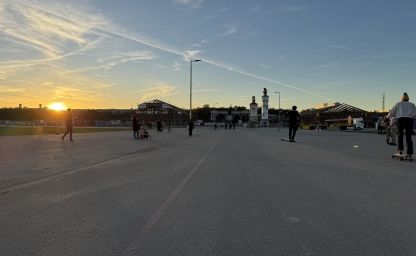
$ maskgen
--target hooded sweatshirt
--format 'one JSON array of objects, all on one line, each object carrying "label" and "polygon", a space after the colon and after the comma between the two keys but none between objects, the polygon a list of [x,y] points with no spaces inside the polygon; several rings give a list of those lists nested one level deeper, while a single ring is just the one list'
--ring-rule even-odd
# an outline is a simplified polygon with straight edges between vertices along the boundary
[{"label": "hooded sweatshirt", "polygon": [[412,103],[408,101],[403,101],[399,102],[390,110],[389,117],[394,116],[397,118],[413,118],[414,115],[416,115],[416,106]]}]

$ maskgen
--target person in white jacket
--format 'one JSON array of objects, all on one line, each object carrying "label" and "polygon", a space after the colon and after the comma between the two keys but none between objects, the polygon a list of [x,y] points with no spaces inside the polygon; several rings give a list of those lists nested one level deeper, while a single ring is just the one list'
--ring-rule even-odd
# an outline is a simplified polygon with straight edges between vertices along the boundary
[{"label": "person in white jacket", "polygon": [[403,143],[403,133],[406,129],[406,135],[407,157],[411,157],[413,153],[413,146],[412,137],[413,127],[414,123],[413,118],[416,114],[416,107],[413,103],[409,102],[409,95],[405,92],[402,97],[402,101],[395,104],[388,114],[388,117],[396,117],[397,122],[398,136],[398,153],[401,154],[404,148]]},{"label": "person in white jacket", "polygon": [[396,145],[396,139],[397,127],[396,122],[397,124],[396,117],[391,117],[389,118],[385,118],[389,121],[386,121],[386,138],[387,144],[392,145]]}]

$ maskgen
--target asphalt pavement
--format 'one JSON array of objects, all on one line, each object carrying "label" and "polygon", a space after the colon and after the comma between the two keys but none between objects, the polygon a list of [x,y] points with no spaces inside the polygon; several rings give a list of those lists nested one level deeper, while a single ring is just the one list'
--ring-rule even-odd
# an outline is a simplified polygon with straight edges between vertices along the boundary
[{"label": "asphalt pavement", "polygon": [[279,140],[288,137],[286,128],[279,131],[274,128],[223,130],[213,131],[199,126],[190,138],[184,128],[172,129],[172,133],[151,131],[152,140],[134,140],[132,131],[73,134],[74,141],[61,140],[59,135],[21,136],[0,137],[0,255],[416,255],[416,189],[416,163],[390,158],[397,148],[386,144],[384,135],[346,131],[299,131],[293,143]]}]

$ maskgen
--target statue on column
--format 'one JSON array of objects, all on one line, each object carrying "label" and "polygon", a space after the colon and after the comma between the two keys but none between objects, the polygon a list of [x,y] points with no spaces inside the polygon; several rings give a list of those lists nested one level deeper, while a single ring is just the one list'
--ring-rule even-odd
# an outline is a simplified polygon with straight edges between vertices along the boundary
[{"label": "statue on column", "polygon": [[252,96],[252,103],[255,103],[255,96]]},{"label": "statue on column", "polygon": [[267,95],[267,90],[268,89],[264,88],[263,93],[265,95]]}]

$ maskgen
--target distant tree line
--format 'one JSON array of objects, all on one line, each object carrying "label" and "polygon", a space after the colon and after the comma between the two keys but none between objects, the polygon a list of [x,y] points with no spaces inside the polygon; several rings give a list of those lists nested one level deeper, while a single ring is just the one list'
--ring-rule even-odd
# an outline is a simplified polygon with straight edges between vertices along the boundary
[{"label": "distant tree line", "polygon": [[[65,112],[64,110],[59,111],[46,108],[29,109],[11,108],[2,108],[0,111],[0,120],[4,120],[26,122],[31,122],[37,120],[54,121],[58,122],[64,120]],[[136,110],[112,110],[74,109],[72,111],[74,118],[82,119],[88,121],[90,125],[94,125],[95,120],[103,120],[107,121],[112,120],[120,120],[123,122],[131,120],[131,116],[135,115]],[[197,117],[198,120],[202,120],[205,122],[209,122],[211,117],[211,112],[215,109],[207,105],[201,108],[196,108],[192,110],[192,114]],[[244,106],[235,106],[231,108],[234,111],[240,111],[249,110]],[[278,109],[273,108],[269,108],[269,114],[278,115]],[[218,107],[214,110],[221,111],[228,111],[230,108],[224,107]],[[290,110],[281,110],[281,116]],[[261,106],[258,109],[258,114],[261,114]]]},{"label": "distant tree line", "polygon": [[[31,122],[36,120],[55,121],[59,122],[64,120],[65,112],[64,110],[52,110],[47,108],[31,109],[9,108],[2,108],[0,111],[0,120],[4,120],[26,122]],[[80,119],[87,120],[89,124],[94,125],[95,120],[120,120],[125,121],[131,119],[131,115],[135,115],[129,110],[104,110],[106,111],[98,110],[79,110],[73,109],[72,111],[74,119]]]}]

